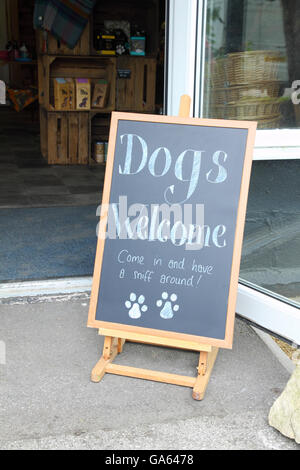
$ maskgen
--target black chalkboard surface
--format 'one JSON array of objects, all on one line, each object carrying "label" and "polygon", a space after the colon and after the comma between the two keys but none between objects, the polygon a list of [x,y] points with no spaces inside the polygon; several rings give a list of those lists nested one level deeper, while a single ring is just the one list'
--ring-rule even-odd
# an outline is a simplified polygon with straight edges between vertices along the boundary
[{"label": "black chalkboard surface", "polygon": [[[107,326],[163,336],[168,332],[169,337],[191,339],[218,346],[232,347],[234,315],[243,230],[256,124],[247,122],[206,120],[120,113],[113,113],[112,120],[102,210],[102,230],[99,238],[88,326],[96,327]],[[108,223],[103,215],[108,211]],[[104,241],[104,228],[107,233]]]}]

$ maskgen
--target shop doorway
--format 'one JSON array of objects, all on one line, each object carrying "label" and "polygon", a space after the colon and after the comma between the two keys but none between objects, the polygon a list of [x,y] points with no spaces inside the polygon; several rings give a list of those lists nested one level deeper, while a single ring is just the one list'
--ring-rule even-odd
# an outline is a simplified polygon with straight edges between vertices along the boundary
[{"label": "shop doorway", "polygon": [[[88,276],[92,274],[96,242],[97,208],[101,202],[111,111],[123,111],[158,114],[164,111],[165,0],[113,0],[109,2],[97,1],[77,44],[72,48],[51,33],[34,28],[35,0],[12,0],[1,3],[0,78],[6,85],[6,104],[0,104],[0,226],[1,240],[0,263],[0,282],[75,276]],[[69,83],[74,92],[73,104],[67,110],[59,100],[60,83]],[[80,83],[88,82],[88,105],[78,109],[77,95],[80,91]],[[104,87],[104,103],[93,103],[97,86]]]}]

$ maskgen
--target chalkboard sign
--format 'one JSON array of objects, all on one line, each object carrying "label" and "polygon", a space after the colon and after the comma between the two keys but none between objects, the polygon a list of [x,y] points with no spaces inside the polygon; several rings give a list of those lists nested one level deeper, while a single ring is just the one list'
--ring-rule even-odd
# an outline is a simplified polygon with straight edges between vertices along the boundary
[{"label": "chalkboard sign", "polygon": [[88,324],[91,327],[116,329],[168,338],[181,339],[227,348],[232,348],[234,319],[242,241],[256,125],[252,122],[226,121],[121,113],[113,113],[112,118],[97,251]]}]

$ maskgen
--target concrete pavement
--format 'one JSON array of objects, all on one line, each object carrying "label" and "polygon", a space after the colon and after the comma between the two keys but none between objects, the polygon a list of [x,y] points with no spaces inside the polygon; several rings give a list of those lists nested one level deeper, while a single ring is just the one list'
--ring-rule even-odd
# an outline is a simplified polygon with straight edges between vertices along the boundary
[{"label": "concrete pavement", "polygon": [[[0,449],[242,449],[292,449],[299,450],[299,446],[268,426],[267,419],[270,407],[286,385],[289,375],[268,348],[249,326],[240,321],[236,322],[234,347],[232,351],[220,350],[205,397],[201,403],[192,400],[191,389],[175,386],[109,375],[98,384],[90,383],[90,372],[101,355],[103,339],[97,335],[97,331],[86,328],[88,305],[88,295],[13,301],[3,301],[0,305],[0,341],[4,341],[6,346],[6,365],[0,365]],[[117,359],[118,363],[189,375],[195,375],[198,357],[197,353],[129,343],[125,345],[124,352]]]}]

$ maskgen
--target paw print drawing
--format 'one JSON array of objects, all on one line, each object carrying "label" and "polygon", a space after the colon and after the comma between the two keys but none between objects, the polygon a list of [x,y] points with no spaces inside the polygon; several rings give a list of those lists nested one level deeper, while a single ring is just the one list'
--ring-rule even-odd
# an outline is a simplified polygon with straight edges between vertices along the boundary
[{"label": "paw print drawing", "polygon": [[172,295],[171,293],[170,299],[167,292],[163,292],[160,299],[156,302],[157,307],[163,307],[160,312],[160,314],[161,318],[166,319],[172,319],[175,311],[176,313],[179,309],[179,305],[175,304],[173,303],[175,303],[177,299],[177,295],[173,293]]},{"label": "paw print drawing", "polygon": [[135,293],[131,293],[129,298],[131,299],[125,302],[125,305],[128,310],[129,317],[133,319],[137,319],[141,317],[142,313],[145,313],[148,309],[147,305],[144,305],[145,299],[144,295],[140,295],[137,299],[137,295]]}]

